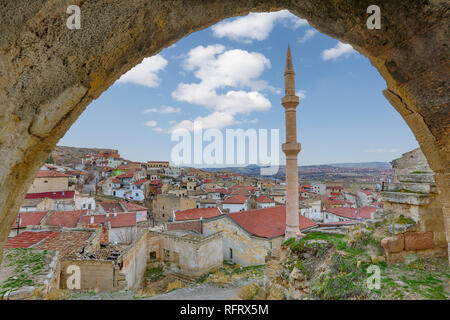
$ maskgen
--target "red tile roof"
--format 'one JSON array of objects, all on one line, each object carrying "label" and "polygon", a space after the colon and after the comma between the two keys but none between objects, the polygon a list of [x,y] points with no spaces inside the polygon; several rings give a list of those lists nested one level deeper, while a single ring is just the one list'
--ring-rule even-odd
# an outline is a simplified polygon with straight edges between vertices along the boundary
[{"label": "red tile roof", "polygon": [[74,258],[78,256],[89,243],[89,240],[93,233],[92,231],[71,230],[69,231],[59,232],[56,236],[52,237],[48,237],[34,247],[34,248],[38,249],[55,250],[59,251],[61,259],[72,257]]},{"label": "red tile roof", "polygon": [[108,202],[98,202],[98,206],[99,204],[103,209],[106,212],[113,213],[114,211],[118,213],[123,212],[124,212],[124,210],[120,204],[120,202],[118,201],[110,201]]},{"label": "red tile roof", "polygon": [[[23,212],[19,213],[18,218],[20,217],[20,227],[25,227],[30,225],[33,226],[40,225],[42,219],[46,216],[48,212],[44,211],[46,212]],[[17,219],[16,219],[13,224],[12,228],[16,228],[18,227],[17,223]]]},{"label": "red tile roof", "polygon": [[375,207],[370,206],[366,206],[361,208],[358,210],[358,217],[365,219],[369,219],[371,218],[371,214],[377,210],[377,208]]},{"label": "red tile roof", "polygon": [[234,195],[228,198],[224,201],[223,200],[223,204],[241,204],[245,203],[248,199],[247,197],[240,195]]},{"label": "red tile roof", "polygon": [[274,199],[273,201],[272,199],[265,196],[260,196],[258,197],[257,197],[255,201],[259,203],[274,203]]},{"label": "red tile roof", "polygon": [[27,248],[45,239],[49,238],[53,238],[57,236],[60,232],[49,231],[45,231],[33,232],[27,231],[23,232],[16,236],[8,238],[6,243],[4,246],[5,249],[12,248]]},{"label": "red tile roof", "polygon": [[73,199],[74,197],[75,191],[60,191],[56,192],[51,192],[31,193],[27,193],[25,197],[25,199],[40,199],[44,198],[57,199]]},{"label": "red tile roof", "polygon": [[[227,214],[227,215],[245,230],[253,235],[266,238],[271,238],[281,236],[285,234],[286,222],[286,206],[276,206],[274,207],[244,211]],[[299,214],[299,223],[300,230],[308,229],[317,225],[315,222]]]},{"label": "red tile roof", "polygon": [[136,181],[133,183],[134,185],[139,186],[143,184],[148,181],[150,180],[146,179],[142,179],[137,181]]},{"label": "red tile roof", "polygon": [[137,211],[147,211],[148,209],[149,208],[130,202],[122,201],[121,203],[128,209],[126,210],[132,212]]},{"label": "red tile roof", "polygon": [[204,189],[205,192],[210,193],[219,193],[226,194],[227,192],[227,190],[223,188],[214,188],[212,189]]},{"label": "red tile roof", "polygon": [[119,175],[115,177],[119,179],[126,178],[132,178],[134,176],[134,172],[127,172],[129,173],[124,173],[120,175]]},{"label": "red tile roof", "polygon": [[193,220],[200,219],[200,217],[205,218],[211,218],[220,215],[221,213],[218,208],[192,208],[194,209],[189,209],[175,212],[175,218],[176,221],[187,220]]},{"label": "red tile roof", "polygon": [[57,226],[71,228],[75,228],[81,216],[86,214],[87,210],[75,210],[73,211],[59,211],[51,212],[49,217],[46,221],[45,224],[51,226]]},{"label": "red tile roof", "polygon": [[115,169],[118,170],[130,170],[131,168],[127,166],[123,165],[120,165],[120,166]]},{"label": "red tile roof", "polygon": [[[327,212],[340,216],[347,218],[354,219],[356,218],[369,219],[371,218],[371,213],[376,211],[378,209],[375,207],[365,206],[367,207],[359,208],[351,208],[347,207],[343,208],[331,208],[324,210]],[[356,216],[355,214],[356,211]]]},{"label": "red tile roof", "polygon": [[42,178],[59,177],[67,177],[67,175],[66,174],[54,171],[46,170],[42,170],[44,171],[39,171],[36,176],[36,178]]},{"label": "red tile roof", "polygon": [[91,217],[94,217],[94,224],[105,223],[109,221],[112,228],[117,227],[121,227],[136,226],[136,212],[125,212],[123,213],[118,213],[115,218],[111,213],[108,218],[105,214],[97,215],[85,215],[81,217],[80,222],[81,223],[91,224]]},{"label": "red tile roof", "polygon": [[232,191],[232,192],[239,189],[248,191],[253,192],[251,191],[256,191],[259,189],[253,186],[245,185],[235,185],[231,187],[230,186],[230,191]]}]

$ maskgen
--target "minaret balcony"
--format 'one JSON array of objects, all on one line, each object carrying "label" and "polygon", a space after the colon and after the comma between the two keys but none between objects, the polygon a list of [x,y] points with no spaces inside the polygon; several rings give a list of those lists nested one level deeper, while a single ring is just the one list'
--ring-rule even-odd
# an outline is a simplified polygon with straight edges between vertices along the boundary
[{"label": "minaret balcony", "polygon": [[283,153],[287,156],[297,156],[301,149],[301,144],[296,142],[288,142],[282,144],[282,149]]},{"label": "minaret balcony", "polygon": [[299,97],[294,95],[287,95],[283,97],[282,97],[281,101],[283,106],[286,108],[290,108],[294,107],[295,108],[299,103]]}]

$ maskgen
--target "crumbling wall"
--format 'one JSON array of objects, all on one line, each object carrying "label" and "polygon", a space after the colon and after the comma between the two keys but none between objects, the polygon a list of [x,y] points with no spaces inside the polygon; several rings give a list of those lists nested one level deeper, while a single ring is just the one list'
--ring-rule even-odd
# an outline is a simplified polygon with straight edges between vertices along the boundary
[{"label": "crumbling wall", "polygon": [[392,161],[391,164],[394,170],[394,177],[393,182],[399,182],[398,177],[400,175],[404,175],[409,174],[415,171],[433,172],[432,171],[425,156],[420,148],[417,148],[409,152],[402,154],[402,157]]},{"label": "crumbling wall", "polygon": [[114,262],[110,260],[65,260],[61,262],[60,285],[60,289],[67,289],[67,282],[72,273],[68,273],[67,269],[70,265],[74,265],[80,267],[80,290],[85,290],[92,291],[96,290],[103,291],[110,291],[114,290]]},{"label": "crumbling wall", "polygon": [[[221,218],[208,221],[203,223],[203,231],[206,235],[221,231],[223,239],[223,260],[230,260],[243,266],[264,264],[266,257],[274,247],[269,239],[259,238],[253,237],[246,232],[226,217]],[[279,241],[274,241],[275,245],[279,244]]]},{"label": "crumbling wall", "polygon": [[122,266],[120,270],[120,273],[124,274],[127,284],[126,289],[130,290],[134,289],[140,285],[143,279],[147,265],[148,255],[148,230],[139,235],[137,239],[128,247],[126,251],[121,254],[118,259]]}]

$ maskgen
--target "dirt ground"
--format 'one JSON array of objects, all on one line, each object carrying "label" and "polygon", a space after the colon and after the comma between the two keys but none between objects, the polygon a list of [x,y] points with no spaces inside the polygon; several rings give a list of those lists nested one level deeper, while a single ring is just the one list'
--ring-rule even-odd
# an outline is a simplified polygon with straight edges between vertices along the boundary
[{"label": "dirt ground", "polygon": [[95,292],[79,294],[72,294],[69,299],[84,300],[132,300],[136,299],[143,300],[184,300],[188,299],[193,300],[240,300],[238,294],[242,286],[246,285],[252,282],[252,280],[239,282],[238,284],[224,288],[211,283],[207,283],[190,287],[181,288],[167,293],[146,297],[140,296],[134,292],[129,291],[115,292],[103,292],[95,294]]}]

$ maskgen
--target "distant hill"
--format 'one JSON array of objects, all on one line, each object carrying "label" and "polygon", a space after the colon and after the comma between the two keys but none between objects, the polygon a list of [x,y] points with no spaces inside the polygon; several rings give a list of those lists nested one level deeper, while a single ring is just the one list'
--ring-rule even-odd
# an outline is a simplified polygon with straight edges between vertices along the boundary
[{"label": "distant hill", "polygon": [[99,148],[83,148],[64,146],[56,146],[56,147],[51,154],[56,164],[62,165],[67,164],[76,164],[81,163],[81,158],[85,155],[90,153],[109,152],[113,152],[118,153],[118,150],[113,149]]},{"label": "distant hill", "polygon": [[[391,169],[391,165],[387,162],[364,162],[360,163],[341,163],[331,164],[317,165],[299,166],[299,172],[306,172],[318,170],[323,170],[329,168],[344,168],[367,169]],[[214,168],[204,168],[202,169],[210,172],[223,171],[228,171],[233,173],[237,173],[250,176],[260,176],[260,166],[254,165],[249,165],[244,167],[236,167]],[[285,165],[279,166],[279,170],[276,176],[284,176],[285,172]]]},{"label": "distant hill", "polygon": [[391,166],[389,162],[363,162],[361,163],[343,163],[329,164],[328,166],[338,167],[347,168],[358,168],[379,169],[391,169]]}]

